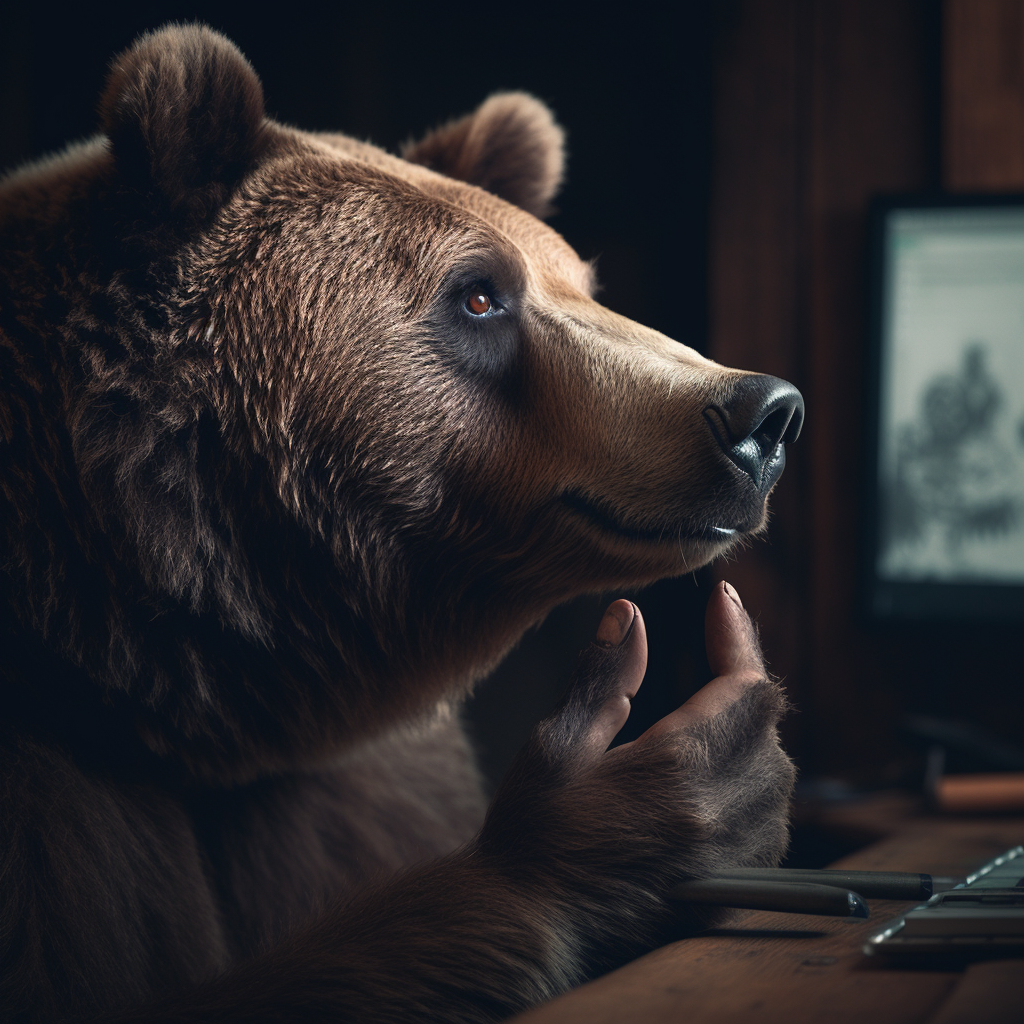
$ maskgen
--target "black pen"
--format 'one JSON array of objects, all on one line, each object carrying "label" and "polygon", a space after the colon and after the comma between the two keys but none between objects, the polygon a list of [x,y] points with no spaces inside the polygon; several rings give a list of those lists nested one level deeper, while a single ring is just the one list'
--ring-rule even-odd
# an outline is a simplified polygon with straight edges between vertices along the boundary
[{"label": "black pen", "polygon": [[851,890],[867,898],[924,901],[936,893],[950,889],[964,882],[964,878],[952,878],[919,873],[884,871],[864,871],[833,869],[810,870],[806,869],[737,868],[718,871],[713,876],[718,879],[741,880],[759,882],[793,882],[829,885]]},{"label": "black pen", "polygon": [[765,879],[745,879],[717,877],[706,879],[696,879],[678,884],[669,891],[668,898],[682,902],[710,904],[733,908],[822,915],[863,919],[869,916],[868,906],[858,893],[832,885]]}]

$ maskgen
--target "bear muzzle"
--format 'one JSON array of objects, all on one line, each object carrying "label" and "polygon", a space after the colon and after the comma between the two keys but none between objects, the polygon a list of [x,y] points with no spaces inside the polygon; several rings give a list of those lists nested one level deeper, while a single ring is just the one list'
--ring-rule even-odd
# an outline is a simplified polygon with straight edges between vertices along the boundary
[{"label": "bear muzzle", "polygon": [[[786,464],[785,445],[799,438],[805,406],[800,392],[789,382],[768,375],[719,370],[712,393],[675,421],[669,433],[673,440],[685,434],[693,442],[680,459],[665,458],[666,448],[645,441],[643,433],[633,433],[634,449],[646,448],[657,456],[648,457],[640,473],[634,460],[632,473],[605,479],[597,486],[570,487],[561,493],[558,501],[607,535],[641,545],[696,545],[689,556],[704,560],[742,537],[760,532],[767,523],[767,501]],[[636,421],[662,430],[669,417],[649,416]]]}]

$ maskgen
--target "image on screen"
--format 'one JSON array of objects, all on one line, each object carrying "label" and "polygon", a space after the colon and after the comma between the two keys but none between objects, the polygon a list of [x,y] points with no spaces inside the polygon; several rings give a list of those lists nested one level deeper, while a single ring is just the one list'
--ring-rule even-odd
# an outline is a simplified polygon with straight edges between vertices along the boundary
[{"label": "image on screen", "polygon": [[886,272],[882,290],[878,452],[879,517],[875,575],[881,581],[1024,585],[1024,207],[896,209],[886,219],[884,239]]}]

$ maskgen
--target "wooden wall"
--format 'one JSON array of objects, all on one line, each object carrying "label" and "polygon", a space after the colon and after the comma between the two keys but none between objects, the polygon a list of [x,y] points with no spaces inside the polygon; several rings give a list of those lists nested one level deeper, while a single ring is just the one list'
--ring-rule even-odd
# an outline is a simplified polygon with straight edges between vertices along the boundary
[{"label": "wooden wall", "polygon": [[1019,0],[946,0],[943,39],[944,74],[943,137],[943,182],[950,191],[1024,191],[1024,4]]},{"label": "wooden wall", "polygon": [[[720,35],[712,176],[710,346],[713,357],[725,363],[775,373],[799,385],[807,402],[807,421],[776,494],[770,535],[718,570],[735,584],[758,617],[772,668],[786,678],[800,712],[789,721],[787,738],[806,774],[829,773],[882,784],[906,770],[908,750],[899,741],[900,721],[910,711],[961,717],[1011,735],[1006,709],[1021,710],[1022,677],[1013,628],[996,626],[872,626],[859,612],[866,354],[866,211],[873,194],[955,188],[1024,188],[1024,3],[1019,0],[952,0],[945,6],[922,0],[742,0],[731,5]],[[995,708],[972,707],[968,696],[986,690],[995,696]]]}]

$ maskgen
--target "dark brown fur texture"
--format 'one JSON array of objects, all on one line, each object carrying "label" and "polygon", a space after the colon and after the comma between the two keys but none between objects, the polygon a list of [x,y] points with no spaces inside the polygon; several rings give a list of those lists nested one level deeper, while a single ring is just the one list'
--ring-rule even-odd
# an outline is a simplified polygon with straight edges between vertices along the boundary
[{"label": "dark brown fur texture", "polygon": [[[347,138],[299,132],[264,119],[260,83],[232,44],[206,29],[180,26],[147,36],[115,62],[101,105],[102,136],[15,174],[0,186],[0,651],[0,1005],[5,1021],[47,1021],[123,1013],[125,1019],[220,1020],[492,1021],[503,1018],[701,923],[672,910],[662,896],[672,881],[724,864],[771,864],[783,850],[791,769],[775,738],[783,698],[767,679],[703,724],[601,757],[588,753],[595,718],[614,690],[620,648],[590,647],[561,710],[537,729],[485,818],[478,776],[458,722],[457,703],[527,629],[569,596],[687,572],[727,549],[716,524],[748,534],[764,525],[764,497],[722,456],[700,413],[742,377],[595,304],[590,269],[539,220],[561,179],[561,135],[544,107],[522,94],[499,97],[396,157]],[[464,296],[483,287],[499,306],[490,317],[467,316]]]}]

